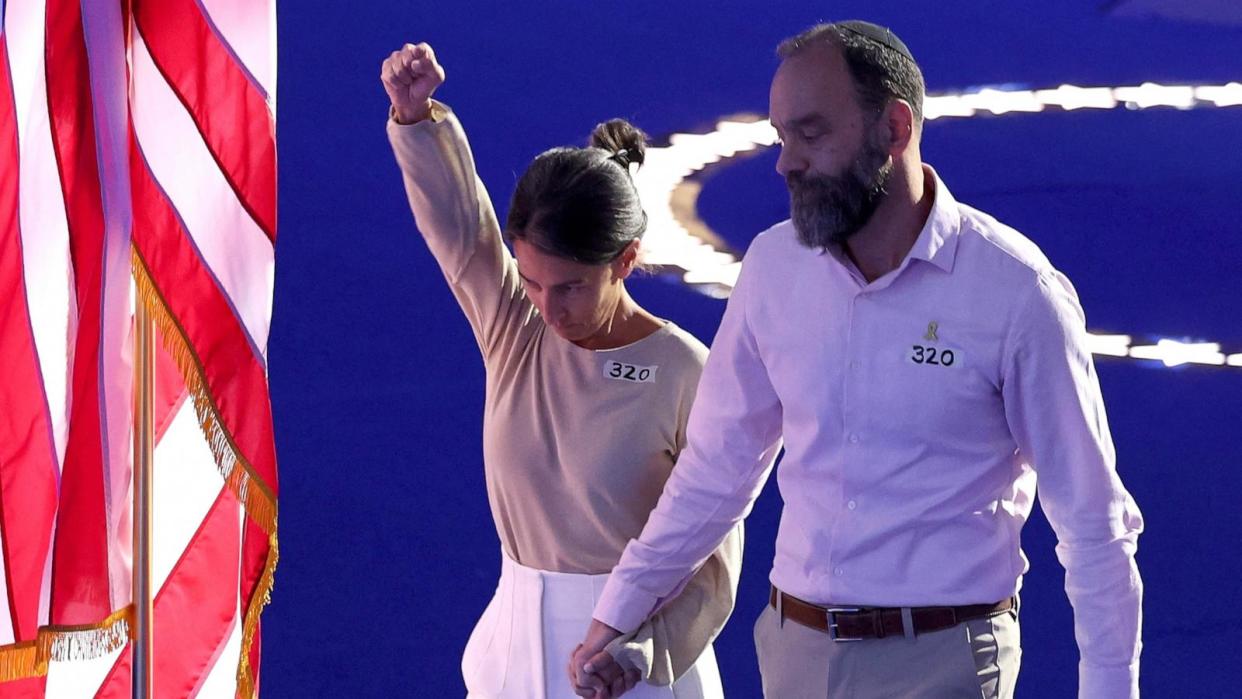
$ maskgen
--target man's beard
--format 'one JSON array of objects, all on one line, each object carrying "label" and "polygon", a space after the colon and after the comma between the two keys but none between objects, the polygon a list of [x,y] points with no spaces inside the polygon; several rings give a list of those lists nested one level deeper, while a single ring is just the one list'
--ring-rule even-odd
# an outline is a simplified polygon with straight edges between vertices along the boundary
[{"label": "man's beard", "polygon": [[815,175],[795,172],[787,175],[787,184],[790,194],[792,220],[801,244],[811,249],[825,249],[831,245],[842,245],[868,222],[886,195],[893,166],[882,146],[868,138],[854,162],[840,175]]}]

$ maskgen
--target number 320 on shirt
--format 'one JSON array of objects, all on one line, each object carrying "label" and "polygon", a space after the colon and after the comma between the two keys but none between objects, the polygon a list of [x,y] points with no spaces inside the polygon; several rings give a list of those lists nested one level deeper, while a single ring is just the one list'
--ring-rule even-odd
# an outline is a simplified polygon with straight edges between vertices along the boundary
[{"label": "number 320 on shirt", "polygon": [[604,377],[610,379],[638,383],[653,383],[658,366],[640,366],[614,361],[607,361],[604,366]]},{"label": "number 320 on shirt", "polygon": [[920,345],[913,345],[908,359],[915,364],[935,366],[952,367],[961,362],[961,353],[952,349]]}]

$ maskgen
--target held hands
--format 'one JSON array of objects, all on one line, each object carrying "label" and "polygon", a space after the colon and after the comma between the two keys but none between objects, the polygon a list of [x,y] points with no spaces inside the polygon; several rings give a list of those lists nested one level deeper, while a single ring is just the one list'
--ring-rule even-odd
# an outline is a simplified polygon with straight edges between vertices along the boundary
[{"label": "held hands", "polygon": [[445,70],[436,60],[433,49],[426,43],[406,44],[400,49],[394,52],[382,63],[381,80],[394,108],[396,120],[403,124],[411,124],[426,118],[430,112],[430,97],[445,80]]},{"label": "held hands", "polygon": [[604,649],[609,643],[621,635],[619,631],[596,620],[592,620],[585,640],[572,652],[567,670],[570,682],[578,696],[596,699],[615,699],[634,687],[640,680],[638,670],[626,670]]}]

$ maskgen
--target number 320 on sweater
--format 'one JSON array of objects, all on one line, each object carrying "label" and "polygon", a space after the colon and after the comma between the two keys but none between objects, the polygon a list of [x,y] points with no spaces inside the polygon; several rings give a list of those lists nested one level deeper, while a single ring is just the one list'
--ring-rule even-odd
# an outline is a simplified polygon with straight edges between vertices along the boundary
[{"label": "number 320 on sweater", "polygon": [[607,361],[604,366],[604,377],[610,379],[638,383],[653,383],[658,366],[640,366],[614,361]]}]

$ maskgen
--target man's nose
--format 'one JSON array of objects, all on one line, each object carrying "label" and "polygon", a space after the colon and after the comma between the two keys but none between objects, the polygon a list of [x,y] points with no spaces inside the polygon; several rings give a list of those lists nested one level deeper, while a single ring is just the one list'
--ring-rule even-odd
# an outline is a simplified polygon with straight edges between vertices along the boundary
[{"label": "man's nose", "polygon": [[787,178],[792,173],[800,173],[806,170],[807,164],[805,160],[796,150],[788,145],[782,145],[780,151],[776,165],[777,172],[782,176]]}]

